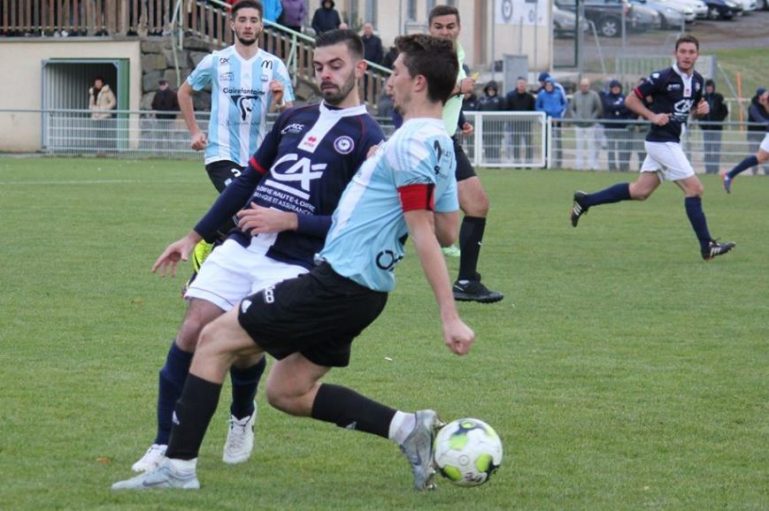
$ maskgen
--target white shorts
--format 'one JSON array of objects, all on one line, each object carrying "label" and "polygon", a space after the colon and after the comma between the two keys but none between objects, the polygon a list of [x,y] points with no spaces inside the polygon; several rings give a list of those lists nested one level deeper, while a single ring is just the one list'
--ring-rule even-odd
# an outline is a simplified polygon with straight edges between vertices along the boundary
[{"label": "white shorts", "polygon": [[769,133],[767,133],[763,139],[759,147],[761,151],[768,152],[769,154]]},{"label": "white shorts", "polygon": [[276,238],[275,234],[260,235],[253,238],[248,248],[244,248],[234,240],[228,239],[220,246],[214,249],[202,265],[198,274],[189,287],[185,295],[186,299],[196,298],[205,300],[219,307],[226,312],[233,308],[244,298],[254,293],[279,282],[309,272],[304,267],[280,262],[266,256],[267,251]]},{"label": "white shorts", "polygon": [[653,142],[645,141],[645,149],[647,153],[641,168],[641,172],[656,172],[661,180],[676,181],[684,179],[695,175],[694,170],[687,158],[680,143],[676,142]]}]

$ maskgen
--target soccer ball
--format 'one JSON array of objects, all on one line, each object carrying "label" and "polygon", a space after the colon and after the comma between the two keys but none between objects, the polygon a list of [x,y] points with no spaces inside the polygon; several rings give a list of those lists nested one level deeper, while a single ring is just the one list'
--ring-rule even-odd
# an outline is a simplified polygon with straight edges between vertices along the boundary
[{"label": "soccer ball", "polygon": [[435,437],[434,444],[434,463],[439,472],[453,483],[460,486],[478,486],[484,484],[498,468],[502,461],[503,449],[501,441],[498,435],[491,426],[481,420],[473,418],[464,418],[453,421],[442,428]]}]

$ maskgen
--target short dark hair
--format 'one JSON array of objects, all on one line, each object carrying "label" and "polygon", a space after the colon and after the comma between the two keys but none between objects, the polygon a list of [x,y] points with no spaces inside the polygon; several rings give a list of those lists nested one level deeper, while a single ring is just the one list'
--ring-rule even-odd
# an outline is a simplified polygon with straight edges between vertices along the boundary
[{"label": "short dark hair", "polygon": [[231,16],[233,19],[237,16],[237,12],[241,9],[246,8],[253,8],[259,11],[260,18],[263,18],[264,11],[263,6],[261,2],[257,0],[240,0],[232,6]]},{"label": "short dark hair", "polygon": [[459,12],[457,8],[453,6],[447,5],[437,5],[432,8],[429,14],[429,18],[428,22],[430,25],[435,17],[450,15],[455,15],[457,20],[457,24],[461,24]]},{"label": "short dark hair", "polygon": [[451,97],[459,70],[458,58],[452,41],[421,34],[413,34],[396,38],[395,43],[400,54],[403,54],[403,61],[411,77],[421,75],[426,78],[428,86],[428,99],[444,103]]},{"label": "short dark hair", "polygon": [[694,36],[689,34],[686,34],[679,37],[676,41],[675,46],[675,50],[678,50],[680,44],[687,43],[693,43],[696,47],[697,51],[699,51],[699,43],[698,39]]},{"label": "short dark hair", "polygon": [[362,39],[355,31],[348,29],[335,29],[323,33],[317,36],[315,42],[316,48],[335,45],[341,43],[345,43],[348,49],[353,56],[358,59],[362,59],[364,55],[364,48]]}]

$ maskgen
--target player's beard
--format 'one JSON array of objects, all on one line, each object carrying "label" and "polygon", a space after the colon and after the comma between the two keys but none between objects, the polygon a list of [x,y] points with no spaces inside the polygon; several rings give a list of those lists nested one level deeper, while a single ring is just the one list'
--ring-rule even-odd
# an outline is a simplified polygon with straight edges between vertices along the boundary
[{"label": "player's beard", "polygon": [[250,46],[256,43],[258,39],[258,34],[255,35],[253,39],[246,39],[236,34],[236,36],[238,40],[242,45],[246,46]]},{"label": "player's beard", "polygon": [[334,106],[338,105],[344,101],[350,93],[357,85],[355,74],[354,70],[349,76],[342,86],[336,89],[329,89],[323,90],[321,83],[321,92],[326,103]]}]

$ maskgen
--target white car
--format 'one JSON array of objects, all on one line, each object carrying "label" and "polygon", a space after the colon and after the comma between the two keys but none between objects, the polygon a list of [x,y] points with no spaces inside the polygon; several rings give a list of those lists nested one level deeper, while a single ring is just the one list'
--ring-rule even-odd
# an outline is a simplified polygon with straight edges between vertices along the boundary
[{"label": "white car", "polygon": [[757,0],[733,0],[743,8],[743,13],[750,12],[757,10],[758,6]]},{"label": "white car", "polygon": [[708,17],[709,11],[708,7],[703,0],[668,0],[668,2],[674,5],[682,6],[687,6],[694,10],[697,19],[705,19]]},{"label": "white car", "polygon": [[[690,23],[695,21],[697,15],[693,7],[687,4],[683,4],[677,3],[673,0],[656,0],[656,3],[662,6],[679,11],[683,17],[686,23]],[[660,13],[664,16],[665,14],[664,12]]]}]

